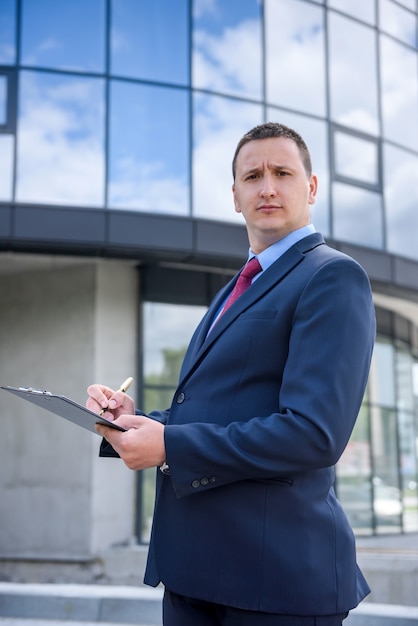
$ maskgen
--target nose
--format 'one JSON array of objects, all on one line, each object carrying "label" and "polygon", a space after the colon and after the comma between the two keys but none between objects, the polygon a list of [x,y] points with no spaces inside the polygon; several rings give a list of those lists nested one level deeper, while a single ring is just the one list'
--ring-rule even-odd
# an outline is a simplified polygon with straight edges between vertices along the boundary
[{"label": "nose", "polygon": [[274,179],[272,175],[268,173],[263,176],[262,183],[260,193],[261,197],[266,198],[270,198],[276,195],[276,188],[274,183]]}]

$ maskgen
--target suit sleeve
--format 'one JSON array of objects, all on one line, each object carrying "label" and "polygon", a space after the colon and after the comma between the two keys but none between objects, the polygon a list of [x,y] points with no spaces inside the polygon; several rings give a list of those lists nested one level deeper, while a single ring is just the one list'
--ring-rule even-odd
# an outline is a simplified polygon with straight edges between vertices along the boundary
[{"label": "suit sleeve", "polygon": [[166,426],[165,433],[167,456],[174,488],[178,497],[196,493],[191,484],[195,478],[206,476],[216,478],[207,484],[207,490],[240,480],[275,479],[334,465],[344,450],[353,429],[366,387],[375,334],[375,317],[369,281],[363,269],[352,259],[342,257],[333,260],[316,270],[302,291],[294,310],[286,361],[283,372],[277,372],[279,392],[278,411],[265,416],[255,415],[246,422],[232,421],[227,427],[209,423],[195,423]]}]

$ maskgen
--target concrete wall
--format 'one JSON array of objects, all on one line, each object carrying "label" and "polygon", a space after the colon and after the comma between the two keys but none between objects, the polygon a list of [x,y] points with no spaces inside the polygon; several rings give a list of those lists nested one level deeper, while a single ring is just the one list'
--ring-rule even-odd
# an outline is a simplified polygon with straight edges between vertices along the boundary
[{"label": "concrete wall", "polygon": [[[132,538],[135,508],[135,475],[119,460],[97,458],[100,437],[0,390],[0,578],[2,560],[30,559],[41,560],[87,560],[99,551]],[[38,387],[69,396],[84,405],[87,385],[92,382],[103,382],[115,387],[129,375],[135,376],[137,347],[137,312],[138,290],[136,269],[127,263],[89,260],[75,265],[54,265],[9,273],[0,273],[0,384]]]}]

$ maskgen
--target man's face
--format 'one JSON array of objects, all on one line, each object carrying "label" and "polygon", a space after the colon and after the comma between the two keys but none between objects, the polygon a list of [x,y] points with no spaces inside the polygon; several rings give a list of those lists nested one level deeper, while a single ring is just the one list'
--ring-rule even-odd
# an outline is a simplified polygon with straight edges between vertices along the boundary
[{"label": "man's face", "polygon": [[243,146],[237,155],[235,181],[232,189],[234,197],[235,209],[238,213],[242,213],[246,223],[251,248],[256,255],[283,237],[310,222],[310,207],[315,201],[317,186],[317,178],[313,175],[308,179],[297,144],[288,138],[279,137],[250,141]]}]

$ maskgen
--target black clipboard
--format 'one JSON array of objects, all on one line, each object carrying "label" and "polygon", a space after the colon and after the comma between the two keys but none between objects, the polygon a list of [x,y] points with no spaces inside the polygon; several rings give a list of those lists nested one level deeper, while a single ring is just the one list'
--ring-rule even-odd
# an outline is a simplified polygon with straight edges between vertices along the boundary
[{"label": "black clipboard", "polygon": [[98,434],[95,429],[95,424],[102,424],[124,432],[127,430],[122,427],[117,425],[113,422],[93,412],[74,401],[62,395],[57,395],[50,392],[29,387],[23,387],[1,386],[1,389],[5,390],[65,419],[92,432]]}]

